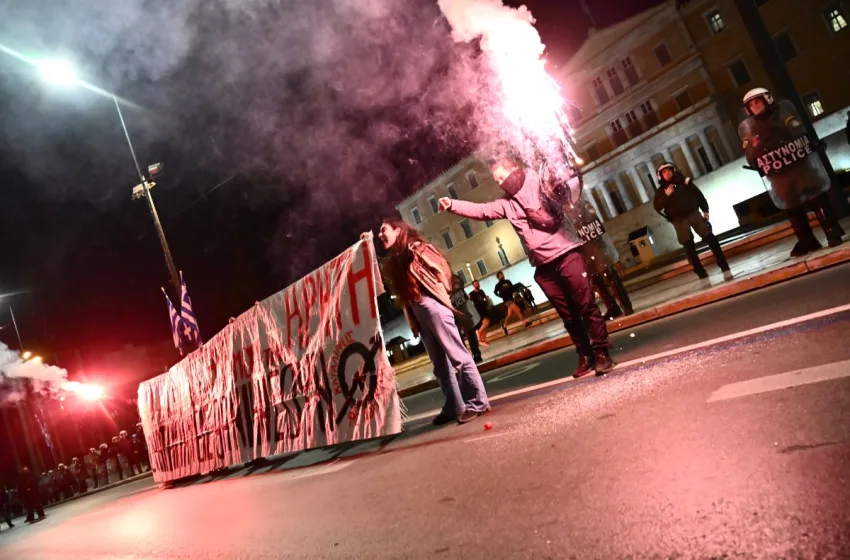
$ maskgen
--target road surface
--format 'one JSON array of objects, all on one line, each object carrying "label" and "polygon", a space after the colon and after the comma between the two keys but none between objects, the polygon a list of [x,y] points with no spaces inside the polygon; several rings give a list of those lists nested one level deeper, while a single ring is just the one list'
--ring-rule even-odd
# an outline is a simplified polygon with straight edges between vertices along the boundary
[{"label": "road surface", "polygon": [[[0,534],[0,558],[20,560],[96,559],[454,558],[850,558],[850,311],[823,311],[850,303],[850,268],[844,267],[641,327],[617,337],[620,361],[630,364],[603,378],[563,379],[573,365],[568,349],[490,373],[490,392],[495,395],[493,412],[467,425],[433,429],[426,414],[435,403],[427,393],[408,399],[413,420],[404,436],[309,452],[250,472],[246,469],[214,482],[199,481],[165,491],[143,481],[48,510],[48,519],[31,527],[20,526]],[[666,352],[666,356],[641,365],[641,359]],[[753,335],[739,333],[777,323]],[[818,318],[798,319],[820,311]]]}]

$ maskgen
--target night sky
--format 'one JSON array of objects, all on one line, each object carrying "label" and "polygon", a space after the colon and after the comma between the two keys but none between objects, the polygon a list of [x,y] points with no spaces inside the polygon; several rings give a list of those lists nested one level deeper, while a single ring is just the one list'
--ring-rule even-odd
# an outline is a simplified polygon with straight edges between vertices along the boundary
[{"label": "night sky", "polygon": [[[396,2],[399,21],[370,30],[307,3],[224,0],[184,4],[181,15],[150,8],[171,3],[135,0],[104,9],[96,0],[35,1],[0,10],[0,43],[27,53],[64,52],[78,64],[82,77],[138,105],[124,110],[142,167],[162,161],[166,170],[153,193],[177,266],[184,271],[203,336],[210,338],[232,317],[328,260],[393,211],[393,205],[474,147],[474,121],[465,104],[452,99],[459,61],[475,58],[474,47],[453,44],[433,1]],[[13,304],[26,347],[69,369],[72,378],[104,352],[171,339],[161,288],[169,282],[164,260],[144,201],[131,201],[130,190],[138,182],[111,100],[83,89],[46,86],[30,66],[0,53],[0,264],[0,293],[27,292],[1,301],[0,341],[18,347],[5,304]],[[527,1],[555,65],[578,47],[586,35],[588,22],[576,1]],[[613,23],[658,2],[590,1],[599,27]]]}]

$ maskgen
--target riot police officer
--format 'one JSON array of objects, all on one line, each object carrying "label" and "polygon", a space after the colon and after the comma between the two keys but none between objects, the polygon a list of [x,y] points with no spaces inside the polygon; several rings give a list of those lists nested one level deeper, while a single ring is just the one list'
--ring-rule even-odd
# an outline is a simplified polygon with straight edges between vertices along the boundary
[{"label": "riot police officer", "polygon": [[830,187],[829,176],[818,158],[813,155],[817,148],[807,136],[799,114],[787,99],[776,103],[769,91],[763,88],[757,88],[748,92],[743,99],[743,105],[748,116],[739,126],[738,130],[749,167],[760,173],[769,187],[771,198],[777,207],[786,211],[798,241],[791,252],[791,256],[801,256],[822,247],[814,235],[808,221],[808,209],[814,211],[830,247],[841,245],[844,232],[840,226],[827,194]]},{"label": "riot police officer", "polygon": [[619,254],[610,239],[601,220],[593,207],[584,196],[579,196],[575,202],[568,202],[564,208],[566,215],[572,222],[578,234],[584,242],[580,249],[591,284],[601,297],[606,306],[606,311],[602,316],[609,320],[624,315],[630,315],[634,313],[630,298],[615,266],[619,259]]}]

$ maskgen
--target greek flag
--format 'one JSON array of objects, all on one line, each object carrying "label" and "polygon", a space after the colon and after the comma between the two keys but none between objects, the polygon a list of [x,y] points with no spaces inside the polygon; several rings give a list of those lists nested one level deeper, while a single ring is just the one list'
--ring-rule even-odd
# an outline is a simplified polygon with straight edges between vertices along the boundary
[{"label": "greek flag", "polygon": [[174,307],[164,288],[162,290],[167,302],[169,314],[169,319],[174,343],[176,347],[182,355],[187,351],[191,351],[199,347],[203,344],[200,335],[198,324],[192,308],[191,300],[188,293],[181,271],[180,275],[181,283],[181,304],[179,310]]}]

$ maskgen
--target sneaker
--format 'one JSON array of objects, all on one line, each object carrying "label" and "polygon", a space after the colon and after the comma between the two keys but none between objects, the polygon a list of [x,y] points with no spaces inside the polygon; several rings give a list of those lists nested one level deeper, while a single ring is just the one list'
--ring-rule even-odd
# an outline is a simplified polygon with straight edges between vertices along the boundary
[{"label": "sneaker", "polygon": [[603,375],[613,370],[616,364],[610,356],[608,350],[598,350],[594,352],[595,369],[597,377]]},{"label": "sneaker", "polygon": [[572,374],[573,377],[578,379],[593,372],[594,370],[593,363],[593,359],[588,356],[580,355],[579,360],[578,367]]},{"label": "sneaker", "polygon": [[466,410],[461,416],[457,418],[457,424],[464,424],[470,422],[478,417],[483,413],[471,410]]},{"label": "sneaker", "polygon": [[446,415],[441,412],[431,421],[434,426],[439,426],[447,424],[452,422],[456,420],[454,417]]},{"label": "sneaker", "polygon": [[724,280],[729,281],[734,280],[734,276],[730,269],[726,269],[722,271],[723,273]]}]

